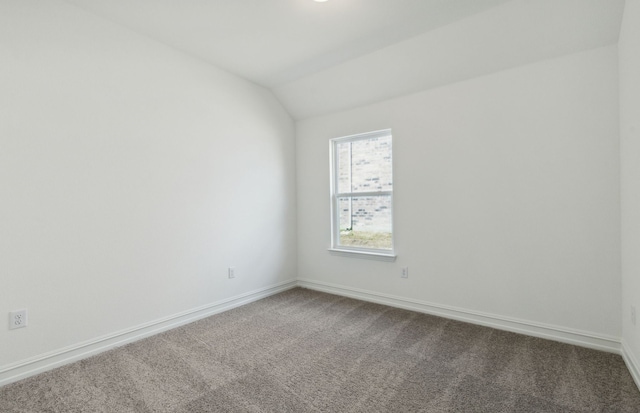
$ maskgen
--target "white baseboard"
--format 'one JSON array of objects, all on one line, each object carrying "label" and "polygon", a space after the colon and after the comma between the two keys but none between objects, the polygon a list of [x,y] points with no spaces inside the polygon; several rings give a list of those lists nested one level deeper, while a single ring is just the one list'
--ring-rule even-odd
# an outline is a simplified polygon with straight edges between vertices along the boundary
[{"label": "white baseboard", "polygon": [[630,350],[625,340],[622,338],[622,356],[628,369],[629,369],[630,373],[634,380],[639,390],[640,390],[640,364],[633,354]]},{"label": "white baseboard", "polygon": [[439,316],[514,332],[610,352],[621,354],[636,383],[640,389],[640,365],[625,343],[617,338],[554,326],[447,306],[370,291],[305,279],[298,279],[284,282],[249,292],[145,324],[14,363],[0,367],[0,386],[8,384],[52,369],[141,339],[264,298],[298,286],[315,290]]},{"label": "white baseboard", "polygon": [[298,282],[291,280],[235,296],[200,307],[111,334],[24,360],[5,366],[0,366],[0,386],[8,384],[99,353],[192,322],[272,295],[296,287]]},{"label": "white baseboard", "polygon": [[312,280],[299,278],[298,285],[302,287],[334,294],[358,299],[443,317],[518,333],[614,353],[621,354],[621,343],[619,338],[595,334],[587,332],[539,323],[447,306],[375,292]]}]

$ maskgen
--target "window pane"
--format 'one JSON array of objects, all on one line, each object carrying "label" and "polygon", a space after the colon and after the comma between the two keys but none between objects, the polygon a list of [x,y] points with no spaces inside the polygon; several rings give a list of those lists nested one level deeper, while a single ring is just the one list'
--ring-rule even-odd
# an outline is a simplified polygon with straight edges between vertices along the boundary
[{"label": "window pane", "polygon": [[391,202],[391,196],[383,195],[385,196],[361,197],[347,197],[338,199],[338,208],[340,224],[338,242],[340,246],[347,246],[380,249],[392,249]]},{"label": "window pane", "polygon": [[351,152],[352,146],[351,142],[337,143],[337,162],[338,184],[337,193],[346,193],[351,192]]},{"label": "window pane", "polygon": [[387,191],[392,190],[392,153],[391,136],[385,136],[340,143],[337,144],[338,193]]}]

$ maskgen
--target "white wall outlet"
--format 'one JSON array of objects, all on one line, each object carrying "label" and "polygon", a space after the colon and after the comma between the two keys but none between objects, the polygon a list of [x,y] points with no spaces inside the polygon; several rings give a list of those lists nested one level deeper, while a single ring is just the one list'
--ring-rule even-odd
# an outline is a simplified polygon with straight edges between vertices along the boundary
[{"label": "white wall outlet", "polygon": [[233,267],[229,267],[228,270],[228,278],[231,279],[235,278],[235,268]]},{"label": "white wall outlet", "polygon": [[407,267],[403,267],[401,273],[401,278],[408,278],[409,274],[409,268]]},{"label": "white wall outlet", "polygon": [[15,329],[25,327],[27,326],[27,310],[25,309],[13,311],[9,313],[9,329]]},{"label": "white wall outlet", "polygon": [[636,325],[636,307],[632,305],[631,306],[631,321],[634,326]]}]

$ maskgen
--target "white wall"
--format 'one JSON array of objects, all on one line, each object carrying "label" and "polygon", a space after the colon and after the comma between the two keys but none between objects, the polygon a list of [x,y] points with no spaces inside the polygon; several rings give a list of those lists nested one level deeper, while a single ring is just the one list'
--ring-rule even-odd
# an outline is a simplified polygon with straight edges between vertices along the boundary
[{"label": "white wall", "polygon": [[632,370],[635,375],[636,382],[640,385],[640,317],[635,326],[631,322],[631,306],[635,306],[638,318],[640,315],[640,118],[640,0],[627,0],[625,10],[619,45],[620,71],[620,111],[621,133],[621,179],[622,209],[622,333],[625,349],[634,366]]},{"label": "white wall", "polygon": [[[294,123],[270,92],[148,39],[55,0],[3,0],[0,9],[0,372],[3,367],[245,293],[295,279],[296,263],[294,173]],[[6,317],[9,311],[27,307],[31,324],[25,329],[7,331]],[[236,266],[237,279],[227,280],[227,266]]]},{"label": "white wall", "polygon": [[[613,351],[621,334],[620,309],[620,234],[617,48],[613,45],[525,66],[348,111],[297,122],[299,277],[313,286],[336,286],[350,292],[361,290],[446,307],[523,321],[525,325],[557,326],[561,331],[584,332],[597,346],[601,337]],[[335,256],[326,251],[330,244],[329,207],[329,138],[392,127],[394,139],[395,235],[398,259],[393,263]],[[409,266],[409,279],[400,279],[400,267]]]}]

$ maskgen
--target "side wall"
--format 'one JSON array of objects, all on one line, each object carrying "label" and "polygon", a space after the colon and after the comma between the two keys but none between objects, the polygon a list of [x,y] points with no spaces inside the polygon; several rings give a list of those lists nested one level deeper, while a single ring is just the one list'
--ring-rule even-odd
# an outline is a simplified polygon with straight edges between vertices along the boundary
[{"label": "side wall", "polygon": [[[143,333],[202,315],[296,284],[294,123],[270,92],[167,47],[56,0],[9,0],[0,2],[0,288],[0,384],[39,367]],[[17,330],[7,330],[7,312],[24,308],[29,309],[29,327]],[[236,268],[236,279],[227,279],[227,267]]]},{"label": "side wall", "polygon": [[[623,293],[622,297],[623,343],[626,357],[638,386],[640,386],[640,0],[627,0],[625,10],[619,45],[620,69],[620,111],[621,133],[621,173],[622,213],[622,283]],[[636,310],[636,324],[632,324],[631,315],[632,305]]]},{"label": "side wall", "polygon": [[[297,122],[299,276],[302,285],[364,298],[617,352],[621,328],[618,80],[617,49],[615,45],[549,60],[344,112]],[[330,244],[328,139],[386,128],[394,130],[394,217],[397,260],[393,263],[331,255],[327,250]],[[401,267],[409,267],[409,279],[400,279]]]}]

